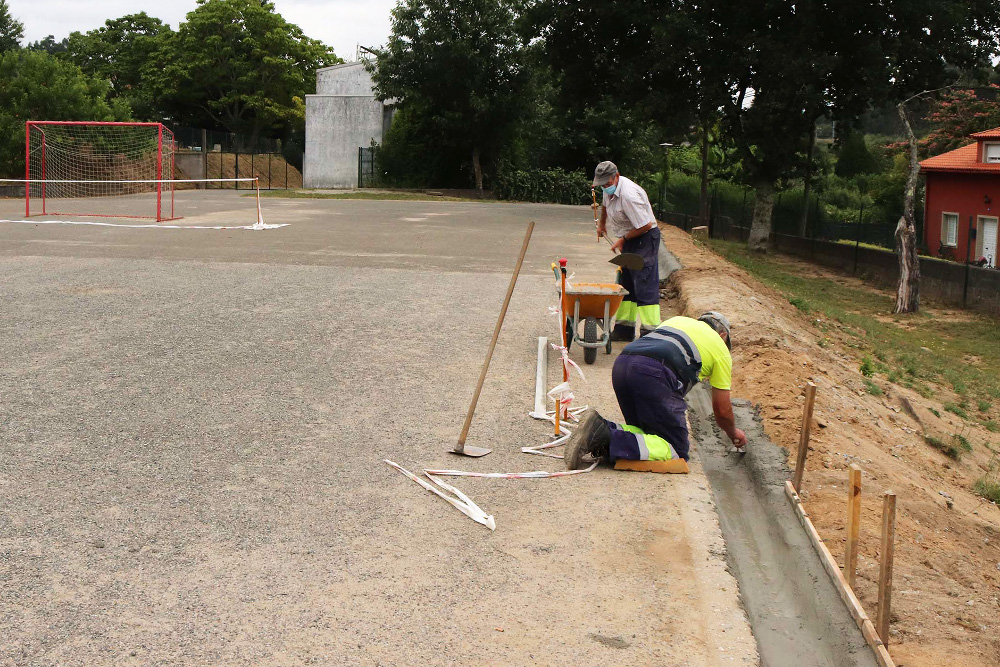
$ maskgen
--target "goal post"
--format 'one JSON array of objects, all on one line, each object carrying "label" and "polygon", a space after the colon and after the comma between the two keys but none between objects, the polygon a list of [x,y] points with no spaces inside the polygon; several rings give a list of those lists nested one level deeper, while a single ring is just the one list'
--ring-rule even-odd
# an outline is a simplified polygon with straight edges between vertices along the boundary
[{"label": "goal post", "polygon": [[172,131],[159,122],[27,121],[25,144],[25,215],[64,215],[155,219],[161,221],[174,219],[174,175],[175,143]]}]

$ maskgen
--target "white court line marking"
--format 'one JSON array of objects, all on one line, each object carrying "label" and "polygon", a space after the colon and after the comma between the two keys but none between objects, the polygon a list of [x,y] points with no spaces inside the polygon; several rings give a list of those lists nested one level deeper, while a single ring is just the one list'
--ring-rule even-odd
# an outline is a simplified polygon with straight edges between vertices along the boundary
[{"label": "white court line marking", "polygon": [[255,223],[251,225],[233,226],[199,226],[169,225],[160,223],[152,224],[121,224],[93,221],[47,220],[12,220],[0,219],[0,223],[25,224],[37,225],[42,224],[82,225],[145,229],[189,229],[212,230],[250,230],[257,231],[274,229],[289,226],[290,223],[273,224],[261,223]]}]

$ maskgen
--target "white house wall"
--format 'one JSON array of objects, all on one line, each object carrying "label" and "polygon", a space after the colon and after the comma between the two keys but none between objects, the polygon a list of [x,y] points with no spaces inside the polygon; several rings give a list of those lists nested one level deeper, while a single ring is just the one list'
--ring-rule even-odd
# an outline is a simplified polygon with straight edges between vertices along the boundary
[{"label": "white house wall", "polygon": [[317,80],[316,95],[372,95],[373,80],[362,64],[358,62],[332,66],[317,70]]},{"label": "white house wall", "polygon": [[384,105],[374,99],[370,91],[370,77],[367,95],[319,94],[306,96],[306,146],[303,175],[303,188],[356,188],[358,184],[358,148],[370,146],[372,139],[381,144],[384,119]]}]

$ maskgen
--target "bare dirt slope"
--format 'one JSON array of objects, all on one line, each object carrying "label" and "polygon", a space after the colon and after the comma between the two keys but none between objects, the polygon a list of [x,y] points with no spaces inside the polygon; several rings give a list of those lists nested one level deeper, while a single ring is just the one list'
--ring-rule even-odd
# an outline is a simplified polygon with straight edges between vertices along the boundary
[{"label": "bare dirt slope", "polygon": [[[680,311],[692,316],[710,308],[725,312],[734,323],[734,394],[758,402],[768,437],[793,451],[798,441],[805,382],[812,379],[818,386],[811,445],[804,483],[806,506],[824,539],[843,565],[848,465],[856,462],[864,471],[860,559],[856,590],[866,610],[874,616],[876,605],[882,492],[893,489],[898,495],[895,569],[890,651],[898,664],[909,667],[951,665],[992,667],[1000,663],[1000,509],[968,491],[989,461],[989,453],[980,448],[956,462],[924,443],[924,432],[953,432],[962,427],[949,414],[933,415],[929,403],[915,392],[887,383],[885,396],[876,397],[865,392],[858,360],[835,332],[823,334],[833,343],[822,349],[818,329],[781,295],[695,242],[684,232],[662,224],[665,243],[686,266],[674,279]],[[914,408],[911,415],[904,406],[904,398]],[[974,434],[987,441],[990,433]]]}]

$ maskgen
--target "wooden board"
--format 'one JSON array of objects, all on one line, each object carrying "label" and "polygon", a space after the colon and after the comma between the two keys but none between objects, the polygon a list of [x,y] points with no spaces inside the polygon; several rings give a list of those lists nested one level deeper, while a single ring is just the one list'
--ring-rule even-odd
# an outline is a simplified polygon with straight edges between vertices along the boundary
[{"label": "wooden board", "polygon": [[895,664],[878,635],[872,622],[862,607],[853,590],[848,584],[831,552],[819,535],[804,508],[798,495],[795,491],[791,481],[786,481],[785,486],[786,495],[792,505],[797,517],[808,535],[834,585],[873,652],[880,667],[895,667]]},{"label": "wooden board", "polygon": [[643,461],[619,459],[615,461],[614,469],[619,470],[642,471],[647,472],[680,474],[689,473],[690,469],[686,461],[682,458],[678,458],[665,461]]}]

